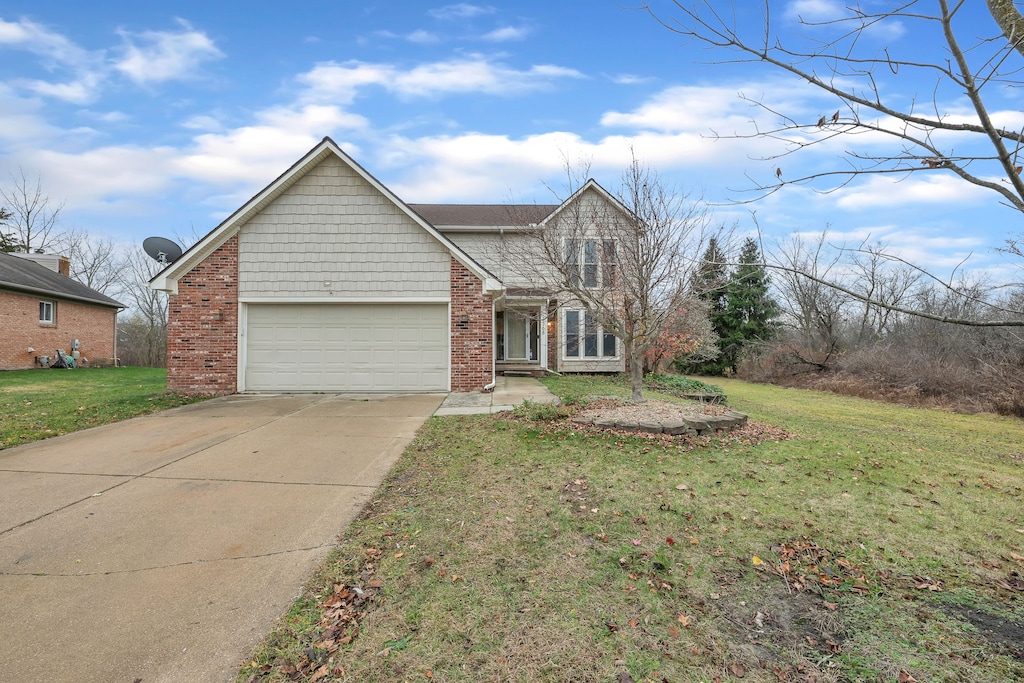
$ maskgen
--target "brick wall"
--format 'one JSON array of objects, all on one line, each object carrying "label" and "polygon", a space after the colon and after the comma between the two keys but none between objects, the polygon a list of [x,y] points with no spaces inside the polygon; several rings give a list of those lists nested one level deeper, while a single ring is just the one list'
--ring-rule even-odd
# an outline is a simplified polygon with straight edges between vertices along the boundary
[{"label": "brick wall", "polygon": [[[115,309],[21,293],[0,291],[0,370],[36,368],[35,356],[44,355],[53,357],[58,347],[71,354],[71,340],[77,338],[80,342],[79,353],[90,361],[86,366],[110,365],[114,356]],[[39,301],[55,301],[55,324],[39,323]],[[35,352],[27,351],[31,347]]]},{"label": "brick wall", "polygon": [[493,312],[492,301],[482,293],[482,282],[459,262],[452,257],[450,290],[451,302],[451,390],[457,392],[478,391],[495,380],[492,371],[493,363]]},{"label": "brick wall", "polygon": [[557,371],[558,367],[559,322],[558,307],[557,301],[553,300],[549,302],[548,313],[548,319],[546,327],[547,340],[548,368]]},{"label": "brick wall", "polygon": [[229,394],[237,391],[238,313],[238,238],[236,234],[178,281],[178,293],[169,298],[168,343],[168,389],[177,392],[212,394]]}]

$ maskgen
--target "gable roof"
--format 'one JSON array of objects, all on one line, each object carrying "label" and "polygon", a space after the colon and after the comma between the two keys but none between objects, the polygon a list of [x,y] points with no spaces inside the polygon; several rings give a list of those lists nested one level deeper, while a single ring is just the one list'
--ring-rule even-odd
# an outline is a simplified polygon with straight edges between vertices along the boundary
[{"label": "gable roof", "polygon": [[616,197],[591,178],[589,179],[569,197],[552,212],[541,221],[539,225],[544,226],[556,219],[567,207],[580,198],[588,191],[593,191],[603,198],[615,208],[630,218],[635,218],[634,212],[627,207]]},{"label": "gable roof", "polygon": [[43,297],[70,300],[113,308],[124,309],[125,305],[77,281],[65,276],[31,260],[17,257],[7,253],[0,252],[0,288]]},{"label": "gable roof", "polygon": [[325,158],[334,155],[383,195],[449,251],[453,257],[480,279],[486,291],[501,291],[501,284],[490,273],[410,207],[350,157],[328,136],[321,141],[287,170],[258,193],[184,253],[179,259],[165,268],[151,279],[149,285],[153,289],[176,293],[178,279],[186,274],[236,233],[249,220],[276,199]]},{"label": "gable roof", "polygon": [[411,204],[407,205],[429,222],[440,229],[450,228],[515,227],[539,223],[559,206],[557,205],[513,204]]}]

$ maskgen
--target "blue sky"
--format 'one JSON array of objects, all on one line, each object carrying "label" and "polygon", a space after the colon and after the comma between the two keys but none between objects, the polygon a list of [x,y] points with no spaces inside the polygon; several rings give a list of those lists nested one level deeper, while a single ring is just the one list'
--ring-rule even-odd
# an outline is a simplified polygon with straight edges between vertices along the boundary
[{"label": "blue sky", "polygon": [[[884,241],[900,254],[941,271],[974,252],[973,264],[1003,275],[1008,263],[991,249],[1022,229],[1020,213],[1000,206],[995,196],[953,181],[949,174],[916,174],[896,184],[892,178],[863,178],[834,193],[821,194],[808,187],[790,187],[753,206],[729,205],[756,181],[771,182],[778,166],[788,178],[835,165],[842,139],[776,162],[757,159],[783,151],[778,143],[754,139],[715,139],[713,133],[747,133],[774,120],[737,96],[741,92],[811,121],[836,109],[835,101],[799,82],[755,65],[714,64],[718,56],[684,43],[645,14],[616,1],[439,3],[402,1],[210,2],[141,3],[0,1],[0,184],[20,169],[40,177],[53,201],[65,201],[64,225],[125,241],[140,241],[148,235],[204,234],[328,134],[372,173],[408,202],[552,202],[550,187],[563,188],[564,159],[591,159],[592,176],[613,190],[632,150],[669,181],[713,203],[716,220],[752,230],[751,209],[769,239],[830,228],[836,239]],[[833,0],[776,1],[774,24],[784,31],[796,30],[796,17],[834,17],[846,3]],[[935,38],[897,24],[867,39],[912,53],[933,51]],[[996,116],[1020,129],[1024,116],[1013,89],[993,90]],[[962,30],[973,38],[997,33],[981,2],[969,3]],[[905,98],[931,98],[934,82],[906,75],[885,85]],[[940,94],[948,112],[969,112],[957,93]],[[671,2],[656,3],[667,19],[673,16]]]}]

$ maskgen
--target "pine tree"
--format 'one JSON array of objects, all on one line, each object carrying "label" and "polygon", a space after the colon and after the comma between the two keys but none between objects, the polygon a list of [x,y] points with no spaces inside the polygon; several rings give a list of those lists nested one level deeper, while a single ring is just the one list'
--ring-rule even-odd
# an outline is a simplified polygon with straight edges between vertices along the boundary
[{"label": "pine tree", "polygon": [[[691,286],[696,295],[707,304],[708,314],[713,331],[720,337],[724,329],[727,304],[727,288],[730,280],[726,265],[728,258],[722,250],[716,238],[712,237],[702,258],[701,263],[691,282]],[[721,374],[724,368],[721,357],[696,363],[677,363],[677,369],[684,372],[696,374],[715,375]]]},{"label": "pine tree", "polygon": [[11,214],[0,206],[0,252],[13,252],[20,251],[20,245],[14,233],[6,233],[2,231],[2,227],[7,224],[7,220],[11,218]]},{"label": "pine tree", "polygon": [[723,370],[730,369],[735,372],[737,362],[743,348],[752,342],[768,340],[774,333],[777,327],[776,322],[781,309],[769,293],[769,279],[757,244],[752,238],[747,238],[741,250],[737,266],[732,273],[726,288],[726,304],[722,319],[722,328],[718,330],[721,355],[718,362]]}]

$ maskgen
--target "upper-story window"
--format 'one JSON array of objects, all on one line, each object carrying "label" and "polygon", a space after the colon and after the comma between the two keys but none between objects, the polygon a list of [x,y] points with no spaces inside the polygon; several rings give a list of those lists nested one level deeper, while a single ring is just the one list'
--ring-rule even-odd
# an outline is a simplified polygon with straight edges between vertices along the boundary
[{"label": "upper-story window", "polygon": [[45,324],[54,324],[55,320],[55,303],[52,301],[39,301],[39,322]]},{"label": "upper-story window", "polygon": [[568,240],[566,244],[566,262],[571,283],[577,286],[581,285],[586,288],[610,287],[615,285],[616,269],[616,246],[614,240]]}]

